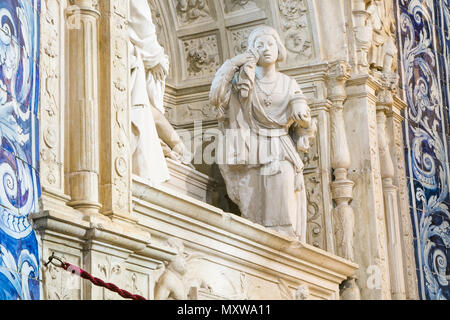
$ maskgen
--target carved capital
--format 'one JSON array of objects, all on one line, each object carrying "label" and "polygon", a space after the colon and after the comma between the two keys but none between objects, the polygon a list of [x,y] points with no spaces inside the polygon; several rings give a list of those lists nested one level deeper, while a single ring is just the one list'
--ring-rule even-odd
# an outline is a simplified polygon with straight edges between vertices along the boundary
[{"label": "carved capital", "polygon": [[328,88],[329,92],[328,97],[333,103],[336,107],[341,106],[346,97],[346,93],[345,88],[346,83],[350,77],[350,73],[351,69],[349,64],[345,61],[337,61],[330,64],[327,75],[328,79]]},{"label": "carved capital", "polygon": [[397,89],[399,78],[397,74],[390,72],[382,73],[380,81],[381,83],[381,88],[377,90],[376,95],[377,93],[377,110],[383,109],[387,111],[393,107],[394,101],[394,96],[397,91]]},{"label": "carved capital", "polygon": [[98,10],[98,0],[71,0],[70,2],[70,6],[68,6],[66,10],[66,14],[68,19],[75,18],[78,16],[80,18],[84,16],[89,16],[94,18],[97,19],[100,17],[100,13]]}]

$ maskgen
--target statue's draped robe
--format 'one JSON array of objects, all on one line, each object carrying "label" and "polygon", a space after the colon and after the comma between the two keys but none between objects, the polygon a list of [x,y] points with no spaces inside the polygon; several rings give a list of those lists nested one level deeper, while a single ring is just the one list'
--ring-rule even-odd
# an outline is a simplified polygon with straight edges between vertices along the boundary
[{"label": "statue's draped robe", "polygon": [[164,113],[163,98],[165,87],[165,81],[155,81],[149,69],[161,64],[168,72],[169,66],[169,61],[157,39],[155,27],[153,23],[150,8],[147,1],[139,0],[130,0],[129,36],[130,50],[131,84],[132,90],[131,94],[132,106],[131,116],[132,134],[133,173],[148,180],[150,184],[157,185],[169,179],[169,172],[155,125],[151,110],[152,106]]},{"label": "statue's draped robe", "polygon": [[[255,85],[250,90],[248,98],[244,98],[240,95],[237,83],[237,68],[228,60],[217,73],[213,82],[210,96],[212,105],[219,107],[219,121],[224,137],[219,144],[217,155],[219,166],[225,180],[229,197],[239,205],[243,217],[257,223],[298,237],[302,241],[306,241],[306,226],[307,212],[306,193],[303,176],[304,165],[289,133],[289,128],[294,122],[293,113],[305,115],[302,126],[309,127],[311,120],[310,111],[305,98],[295,80],[281,73],[277,73],[276,85],[267,83],[265,87],[274,87],[271,106],[266,106],[264,102],[266,95]],[[302,143],[307,143],[307,139],[300,139],[298,148],[307,149]]]}]

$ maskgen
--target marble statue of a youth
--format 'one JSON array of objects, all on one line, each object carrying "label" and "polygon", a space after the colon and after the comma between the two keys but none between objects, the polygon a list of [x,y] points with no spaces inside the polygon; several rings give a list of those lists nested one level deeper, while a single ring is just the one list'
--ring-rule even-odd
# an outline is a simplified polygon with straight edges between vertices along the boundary
[{"label": "marble statue of a youth", "polygon": [[[238,205],[243,217],[257,223],[295,237],[302,241],[306,241],[306,226],[307,212],[306,193],[303,176],[304,165],[298,151],[305,152],[309,148],[310,138],[315,135],[315,125],[305,97],[295,80],[277,71],[276,64],[286,59],[286,50],[276,30],[268,26],[259,26],[250,35],[246,52],[226,61],[216,74],[210,93],[210,103],[219,110],[219,124],[224,135],[222,153],[222,162],[219,158],[219,166],[225,181],[229,197]],[[294,143],[288,132],[291,126],[295,127],[300,138]],[[229,141],[229,136],[235,140]]]}]

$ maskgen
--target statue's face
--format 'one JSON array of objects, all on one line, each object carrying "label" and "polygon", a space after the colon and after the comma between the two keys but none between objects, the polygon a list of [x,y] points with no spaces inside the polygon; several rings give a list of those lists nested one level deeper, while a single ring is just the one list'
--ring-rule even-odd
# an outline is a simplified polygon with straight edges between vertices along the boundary
[{"label": "statue's face", "polygon": [[262,35],[256,39],[254,47],[258,52],[260,59],[257,65],[264,66],[275,64],[278,59],[278,48],[277,43],[273,36],[269,35]]}]

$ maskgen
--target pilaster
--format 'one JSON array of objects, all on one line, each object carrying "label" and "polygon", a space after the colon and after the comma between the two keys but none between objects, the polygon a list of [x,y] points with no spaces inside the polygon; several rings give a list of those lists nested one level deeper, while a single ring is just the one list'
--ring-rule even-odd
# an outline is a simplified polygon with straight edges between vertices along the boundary
[{"label": "pilaster", "polygon": [[102,58],[100,62],[100,138],[101,142],[100,149],[100,199],[102,206],[101,213],[114,219],[130,221],[135,221],[131,216],[131,155],[130,146],[131,134],[130,123],[129,60],[127,24],[129,11],[129,1],[117,0],[99,2],[99,9],[101,13],[100,24],[100,38],[99,52]]},{"label": "pilaster", "polygon": [[389,260],[387,245],[386,224],[379,150],[376,105],[376,91],[380,86],[370,75],[357,75],[349,79],[346,89],[347,93],[347,99],[344,105],[345,128],[347,133],[349,148],[352,152],[352,160],[349,169],[349,178],[355,183],[352,207],[358,213],[355,217],[355,231],[358,241],[355,242],[355,260],[361,267],[358,274],[358,284],[361,289],[362,299],[391,299]]},{"label": "pilaster", "polygon": [[42,203],[44,208],[61,208],[70,200],[65,191],[64,160],[65,130],[64,120],[65,116],[65,73],[65,24],[65,7],[63,2],[44,0],[41,5],[40,28],[40,41],[41,45],[40,60],[40,98],[39,119],[40,128],[39,132],[40,176],[40,182],[42,190]]},{"label": "pilaster", "polygon": [[405,300],[405,286],[403,274],[403,264],[400,234],[399,216],[398,189],[394,184],[395,171],[389,146],[389,140],[386,129],[387,119],[386,114],[393,104],[393,94],[397,85],[398,79],[398,75],[391,73],[384,73],[381,80],[381,87],[377,92],[377,124],[380,164],[383,189],[387,236],[387,246],[389,257],[391,284],[392,299]]}]

